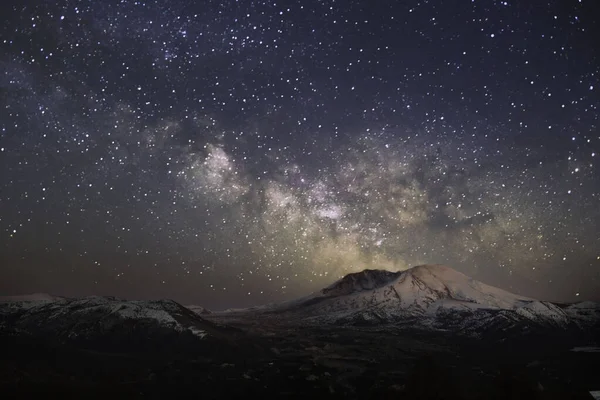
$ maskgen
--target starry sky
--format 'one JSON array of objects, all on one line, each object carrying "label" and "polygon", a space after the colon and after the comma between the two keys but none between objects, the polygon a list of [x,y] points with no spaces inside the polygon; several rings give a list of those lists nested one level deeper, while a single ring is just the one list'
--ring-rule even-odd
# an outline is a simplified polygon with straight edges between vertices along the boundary
[{"label": "starry sky", "polygon": [[5,294],[44,292],[67,296],[112,295],[128,298],[167,298],[217,309],[268,303],[301,296],[324,287],[345,274],[368,268],[400,270],[422,263],[443,263],[484,282],[521,294],[555,301],[600,300],[600,134],[598,116],[600,104],[600,5],[596,0],[300,1],[278,0],[34,1],[7,0],[0,5],[0,293]]}]

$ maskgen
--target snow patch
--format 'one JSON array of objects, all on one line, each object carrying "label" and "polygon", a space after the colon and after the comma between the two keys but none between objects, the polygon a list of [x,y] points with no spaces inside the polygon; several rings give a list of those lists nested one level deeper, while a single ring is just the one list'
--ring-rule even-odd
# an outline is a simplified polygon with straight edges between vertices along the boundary
[{"label": "snow patch", "polygon": [[600,347],[576,347],[572,349],[571,350],[571,351],[576,352],[596,353],[600,353]]},{"label": "snow patch", "polygon": [[486,310],[494,310],[499,308],[484,304],[448,299],[440,299],[429,306],[427,310],[427,315],[435,315],[439,311],[444,310],[467,311],[471,311],[483,309]]},{"label": "snow patch", "polygon": [[202,330],[192,326],[187,329],[194,335],[202,339],[206,337],[208,334],[206,331]]}]

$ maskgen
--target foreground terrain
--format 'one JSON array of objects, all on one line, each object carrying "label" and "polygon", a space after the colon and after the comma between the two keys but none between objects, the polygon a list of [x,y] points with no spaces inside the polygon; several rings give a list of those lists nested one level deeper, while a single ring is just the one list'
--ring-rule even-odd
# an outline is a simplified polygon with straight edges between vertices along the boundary
[{"label": "foreground terrain", "polygon": [[201,307],[185,307],[168,300],[145,302],[102,297],[76,299],[42,296],[9,299],[0,304],[0,392],[3,398],[62,397],[174,398],[195,396],[205,398],[248,398],[256,395],[281,398],[303,398],[310,396],[333,398],[538,399],[591,398],[590,391],[600,389],[597,304],[558,305],[521,297],[484,285],[445,267],[429,266],[400,273],[366,271],[348,276],[321,291],[294,302],[244,310],[212,313]]}]

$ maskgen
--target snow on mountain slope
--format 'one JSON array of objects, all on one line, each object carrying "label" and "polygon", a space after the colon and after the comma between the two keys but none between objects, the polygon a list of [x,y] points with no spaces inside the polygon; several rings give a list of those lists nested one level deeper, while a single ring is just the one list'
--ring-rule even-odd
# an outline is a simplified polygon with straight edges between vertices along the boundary
[{"label": "snow on mountain slope", "polygon": [[[239,329],[216,324],[205,319],[193,311],[171,300],[141,301],[129,301],[111,297],[92,296],[78,299],[65,299],[49,302],[39,302],[31,307],[15,307],[6,312],[0,313],[0,335],[24,335],[34,339],[100,351],[125,353],[134,352],[162,352],[166,354],[187,353],[193,352],[205,357],[225,355],[239,357],[240,354],[253,354],[261,349],[254,347],[252,340]],[[11,302],[17,304],[22,302]]]},{"label": "snow on mountain slope", "polygon": [[556,324],[563,327],[569,323],[570,319],[567,313],[562,309],[556,305],[549,302],[541,301],[534,301],[514,310],[516,313],[524,317],[535,320],[541,317],[545,318],[549,322]]},{"label": "snow on mountain slope", "polygon": [[474,303],[480,306],[503,309],[516,307],[534,299],[516,295],[498,288],[490,286],[475,280],[451,268],[440,265],[422,265],[410,269],[401,274],[393,286],[401,297],[401,302],[406,306],[414,306],[426,308],[437,301],[447,299],[468,303]]},{"label": "snow on mountain slope", "polygon": [[322,313],[347,312],[376,309],[390,315],[420,315],[431,309],[445,308],[474,309],[484,308],[497,309],[513,309],[529,303],[532,299],[507,292],[472,279],[465,275],[448,267],[439,265],[421,265],[399,273],[380,270],[367,270],[346,276],[300,303],[298,307],[318,308]]},{"label": "snow on mountain slope", "polygon": [[349,274],[322,290],[322,294],[332,297],[336,296],[349,295],[358,292],[376,289],[386,285],[397,279],[401,272],[391,272],[383,270],[370,270],[368,269],[360,272]]},{"label": "snow on mountain slope", "polygon": [[425,313],[430,316],[435,316],[439,312],[443,310],[452,310],[459,311],[472,312],[478,310],[485,310],[492,309],[488,305],[476,303],[468,301],[463,301],[451,299],[440,299],[430,304]]},{"label": "snow on mountain slope", "polygon": [[494,330],[500,331],[515,328],[528,330],[527,326],[567,328],[572,325],[574,314],[582,320],[596,314],[592,306],[568,308],[522,296],[482,283],[446,266],[440,265],[422,265],[400,272],[392,272],[381,270],[368,270],[347,275],[324,289],[304,298],[269,308],[271,312],[314,323],[359,324],[395,323],[436,329],[475,332]]},{"label": "snow on mountain slope", "polygon": [[[34,301],[34,305],[26,307],[10,307],[3,312],[0,321],[0,330],[11,332],[22,332],[40,336],[53,337],[60,340],[69,340],[82,341],[106,337],[120,338],[124,343],[134,340],[143,340],[143,337],[169,337],[175,335],[185,335],[201,339],[218,333],[219,329],[193,312],[173,301],[168,300],[148,301],[128,301],[110,297],[91,296],[79,299],[62,299],[55,301]],[[19,299],[12,302],[8,301],[4,304],[19,304],[24,303]]]},{"label": "snow on mountain slope", "polygon": [[19,310],[28,309],[36,306],[53,302],[59,302],[65,300],[63,297],[55,296],[45,293],[37,293],[33,294],[12,296],[0,296],[0,315],[10,314]]},{"label": "snow on mountain slope", "polygon": [[207,315],[211,314],[211,311],[201,306],[195,305],[187,305],[185,307],[199,315]]}]

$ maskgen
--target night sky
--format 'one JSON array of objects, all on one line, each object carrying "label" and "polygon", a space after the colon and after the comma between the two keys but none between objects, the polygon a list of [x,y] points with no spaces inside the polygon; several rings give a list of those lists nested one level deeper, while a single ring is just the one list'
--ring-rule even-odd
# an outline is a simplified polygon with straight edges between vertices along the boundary
[{"label": "night sky", "polygon": [[293,298],[322,288],[345,274],[368,268],[400,270],[422,263],[443,263],[484,282],[525,295],[556,301],[600,300],[600,4],[597,0],[525,1],[450,0],[390,1],[205,1],[177,0],[141,1],[8,1],[0,9],[0,294],[43,292],[66,296],[111,295],[127,298],[167,298],[217,309],[255,305]]}]

